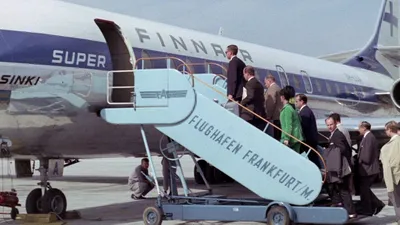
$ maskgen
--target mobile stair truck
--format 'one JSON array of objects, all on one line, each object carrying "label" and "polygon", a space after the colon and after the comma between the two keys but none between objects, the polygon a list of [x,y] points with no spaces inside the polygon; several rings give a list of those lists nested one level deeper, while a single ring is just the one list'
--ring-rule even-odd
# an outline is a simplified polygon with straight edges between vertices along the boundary
[{"label": "mobile stair truck", "polygon": [[[157,179],[155,180],[158,196],[155,206],[146,208],[143,215],[145,225],[160,225],[163,220],[206,221],[251,221],[285,225],[299,223],[326,224],[344,224],[348,219],[347,211],[343,208],[318,206],[316,199],[319,195],[326,175],[319,170],[317,166],[307,159],[242,119],[218,103],[227,102],[224,81],[219,75],[210,73],[206,74],[194,74],[180,71],[168,67],[164,69],[136,69],[129,71],[111,71],[107,74],[127,72],[133,73],[134,87],[125,87],[133,89],[131,107],[103,109],[100,114],[103,119],[112,124],[135,124],[140,125],[142,136],[150,163],[150,168],[153,176],[157,178],[144,130],[142,125],[151,125],[177,143],[208,162],[259,196],[263,200],[239,199],[233,199],[215,196],[205,196],[199,197],[189,196],[185,191],[185,196],[174,195],[166,197],[160,190]],[[164,57],[168,65],[172,57]],[[108,82],[108,88],[112,88],[112,83]]]}]

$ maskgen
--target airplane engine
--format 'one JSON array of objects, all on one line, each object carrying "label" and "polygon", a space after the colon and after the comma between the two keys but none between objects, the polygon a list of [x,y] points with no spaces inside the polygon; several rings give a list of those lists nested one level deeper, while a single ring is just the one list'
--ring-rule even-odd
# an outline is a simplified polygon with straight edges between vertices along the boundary
[{"label": "airplane engine", "polygon": [[394,83],[390,92],[390,96],[392,101],[397,108],[400,109],[400,78],[398,79],[394,82]]}]

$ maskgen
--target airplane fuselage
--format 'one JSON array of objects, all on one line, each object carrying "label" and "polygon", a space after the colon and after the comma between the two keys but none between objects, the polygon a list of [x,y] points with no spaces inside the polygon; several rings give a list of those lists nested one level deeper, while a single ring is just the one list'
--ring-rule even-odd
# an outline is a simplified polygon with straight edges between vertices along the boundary
[{"label": "airplane fuselage", "polygon": [[[238,56],[247,64],[256,67],[256,76],[261,82],[268,73],[274,75],[279,86],[290,84],[299,92],[309,95],[309,104],[319,118],[323,118],[331,112],[339,112],[343,117],[362,116],[379,117],[399,114],[393,104],[382,102],[374,93],[389,91],[394,81],[390,76],[365,70],[235,40],[103,11],[55,1],[48,1],[46,7],[40,7],[36,1],[17,1],[8,7],[0,10],[0,60],[0,134],[12,140],[14,154],[54,157],[77,158],[109,156],[139,156],[145,154],[138,126],[118,126],[108,124],[97,115],[100,109],[107,107],[107,72],[113,69],[112,57],[104,37],[94,20],[98,18],[113,21],[120,26],[123,33],[131,44],[135,61],[141,58],[160,57],[176,57],[187,63],[190,71],[194,73],[205,73],[208,69],[204,62],[222,64],[227,68],[228,61],[225,54],[225,47],[230,44],[237,44],[240,50]],[[150,126],[145,128],[149,133],[151,150],[158,151],[161,134]],[[142,62],[138,64],[139,68],[165,68],[167,62],[163,59]],[[210,67],[213,73],[226,74],[220,67]],[[178,61],[173,61],[175,68],[186,66]]]}]

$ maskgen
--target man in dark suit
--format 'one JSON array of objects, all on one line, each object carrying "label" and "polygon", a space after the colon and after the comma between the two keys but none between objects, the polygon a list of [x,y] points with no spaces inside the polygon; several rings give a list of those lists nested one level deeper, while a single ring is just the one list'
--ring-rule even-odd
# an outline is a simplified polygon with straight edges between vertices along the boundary
[{"label": "man in dark suit", "polygon": [[[339,205],[342,203],[344,208],[348,211],[349,218],[353,218],[357,217],[354,206],[352,201],[351,188],[351,174],[340,178],[343,180],[335,185],[337,191],[331,192],[332,203],[335,205]],[[326,118],[326,124],[328,129],[331,133],[330,138],[330,144],[335,146],[340,149],[341,155],[347,160],[348,164],[351,164],[351,158],[352,150],[347,141],[346,138],[342,132],[338,130],[336,121],[331,117]]]},{"label": "man in dark suit", "polygon": [[370,216],[377,214],[382,210],[385,205],[382,201],[378,199],[370,189],[372,184],[377,177],[380,171],[379,164],[379,151],[376,139],[374,135],[370,132],[371,128],[371,124],[365,121],[362,121],[359,126],[359,131],[363,138],[360,144],[357,157],[357,166],[356,170],[358,174],[359,183],[358,183],[360,190],[360,204],[362,208],[362,214]]},{"label": "man in dark suit", "polygon": [[226,55],[229,61],[229,64],[227,74],[227,94],[229,99],[232,100],[239,101],[239,103],[242,99],[243,90],[244,84],[243,70],[246,66],[244,62],[236,56],[238,52],[238,47],[235,45],[229,45],[226,50]]},{"label": "man in dark suit", "polygon": [[[312,110],[307,106],[307,103],[308,99],[306,95],[302,94],[297,94],[295,100],[296,107],[297,107],[299,111],[298,112],[301,118],[301,125],[305,140],[305,143],[314,149],[317,150],[318,140],[318,132],[315,115],[314,114]],[[319,161],[318,155],[313,151],[310,151],[308,158],[313,162],[320,168],[321,168]],[[302,144],[301,151],[302,152],[306,152],[310,149],[306,146]]]},{"label": "man in dark suit", "polygon": [[[257,114],[263,118],[265,118],[264,97],[264,89],[261,83],[255,77],[255,69],[251,66],[246,66],[243,72],[245,81],[247,81],[245,87],[247,93],[245,98],[241,102],[242,105],[256,114]],[[248,122],[262,131],[266,125],[265,121],[264,121],[245,109],[242,109],[241,117]]]}]

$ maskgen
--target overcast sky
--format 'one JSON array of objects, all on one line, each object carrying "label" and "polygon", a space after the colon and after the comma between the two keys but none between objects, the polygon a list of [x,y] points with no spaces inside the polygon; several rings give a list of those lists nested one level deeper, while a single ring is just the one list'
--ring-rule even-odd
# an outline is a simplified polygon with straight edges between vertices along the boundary
[{"label": "overcast sky", "polygon": [[360,48],[366,43],[372,34],[378,16],[381,0],[281,0],[141,0],[63,0],[70,2],[103,9],[110,11],[174,25],[205,32],[217,34],[220,26],[224,29],[223,35],[233,38],[311,56],[316,56]]}]

